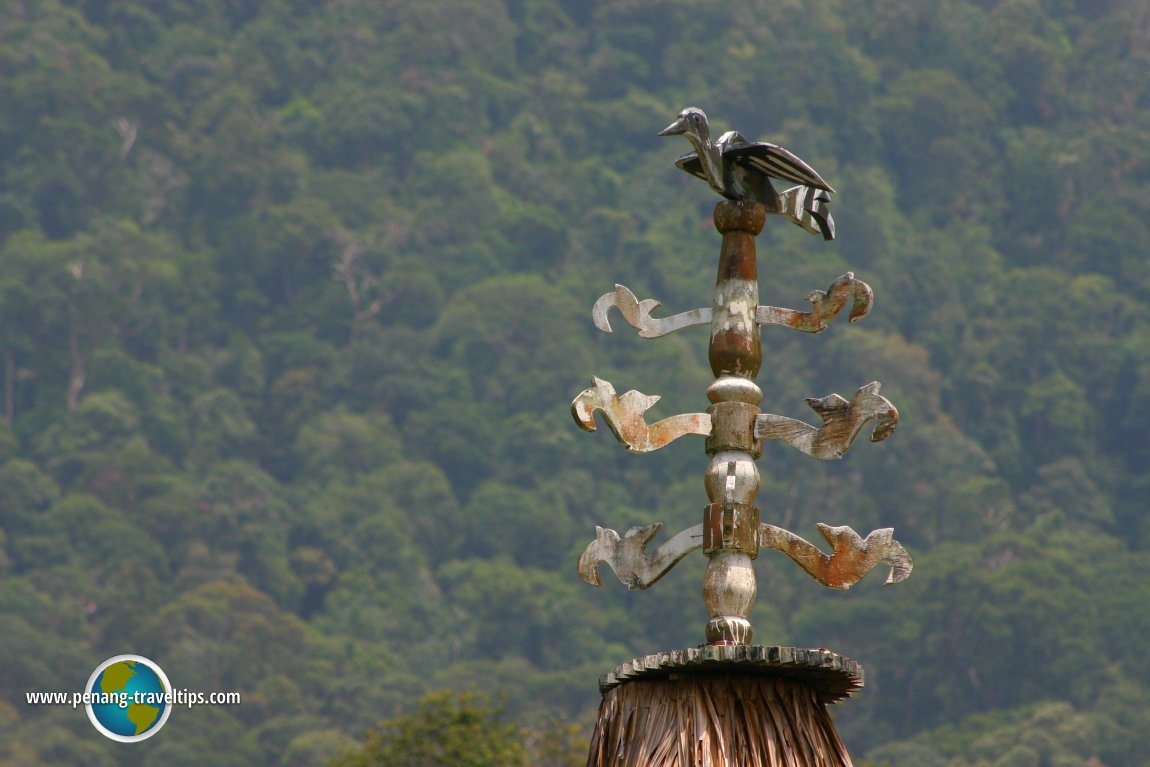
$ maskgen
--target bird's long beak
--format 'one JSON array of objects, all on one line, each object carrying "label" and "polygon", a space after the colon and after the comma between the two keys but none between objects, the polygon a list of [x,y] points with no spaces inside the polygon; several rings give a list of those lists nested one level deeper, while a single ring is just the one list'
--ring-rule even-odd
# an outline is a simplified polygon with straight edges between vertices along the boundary
[{"label": "bird's long beak", "polygon": [[687,121],[684,117],[680,117],[678,120],[658,133],[659,136],[663,136],[680,135],[685,133],[687,129]]}]

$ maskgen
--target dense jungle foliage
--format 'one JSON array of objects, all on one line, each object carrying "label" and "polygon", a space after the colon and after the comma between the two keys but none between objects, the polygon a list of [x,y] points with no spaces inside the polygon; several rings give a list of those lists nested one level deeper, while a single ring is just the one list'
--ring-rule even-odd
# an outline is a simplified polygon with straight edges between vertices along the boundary
[{"label": "dense jungle foliage", "polygon": [[[816,539],[815,522],[894,528],[916,561],[910,580],[884,590],[878,572],[847,593],[825,591],[780,555],[760,555],[756,642],[830,647],[865,664],[868,687],[835,713],[855,760],[898,767],[1145,765],[1150,742],[1150,7],[1144,0],[664,0],[3,0],[0,20],[0,765],[318,765],[356,748],[381,719],[408,723],[420,700],[450,720],[459,693],[503,706],[506,739],[491,748],[537,764],[575,764],[563,740],[593,722],[598,676],[633,655],[700,644],[705,616],[699,594],[703,557],[695,554],[649,591],[630,593],[610,577],[598,591],[577,580],[574,560],[595,529],[663,521],[669,533],[697,522],[705,501],[703,441],[688,437],[652,455],[628,456],[607,431],[580,433],[567,408],[594,375],[662,398],[650,419],[706,408],[706,329],[644,342],[619,319],[611,336],[590,325],[590,305],[617,281],[673,313],[709,304],[719,240],[710,221],[715,194],[673,166],[687,142],[654,135],[688,104],[706,109],[717,132],[731,128],[790,147],[834,185],[838,239],[830,244],[774,218],[758,240],[763,304],[804,308],[804,296],[851,269],[877,293],[870,318],[817,335],[764,331],[763,409],[811,421],[803,397],[851,392],[877,378],[904,418],[890,441],[858,444],[843,462],[820,463],[773,443],[760,461],[762,518]],[[179,688],[242,692],[242,705],[174,711],[162,734],[132,747],[104,740],[77,709],[26,705],[25,691],[80,689],[98,662],[124,652],[154,658]],[[375,734],[367,745],[392,754],[396,742]]]}]

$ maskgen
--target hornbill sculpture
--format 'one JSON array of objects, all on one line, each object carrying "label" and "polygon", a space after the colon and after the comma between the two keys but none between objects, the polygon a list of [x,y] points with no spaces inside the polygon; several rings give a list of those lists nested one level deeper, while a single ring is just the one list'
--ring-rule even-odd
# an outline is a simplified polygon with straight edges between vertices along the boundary
[{"label": "hornbill sculpture", "polygon": [[[826,207],[834,190],[805,162],[784,148],[773,144],[760,142],[752,143],[736,131],[726,132],[715,141],[711,140],[707,116],[701,109],[689,107],[680,112],[675,122],[660,132],[659,136],[684,135],[697,150],[680,158],[676,163],[679,168],[708,182],[713,189],[728,199],[760,202],[770,212],[784,215],[809,232],[822,234],[825,240],[834,240],[834,221]],[[780,193],[775,190],[770,181],[772,177],[800,184]]]}]

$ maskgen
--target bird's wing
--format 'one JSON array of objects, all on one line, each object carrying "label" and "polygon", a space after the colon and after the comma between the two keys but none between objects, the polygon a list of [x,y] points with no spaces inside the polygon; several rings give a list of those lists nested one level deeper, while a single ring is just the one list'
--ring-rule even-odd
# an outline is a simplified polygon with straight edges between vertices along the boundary
[{"label": "bird's wing", "polygon": [[[769,143],[755,143],[742,146],[735,146],[723,152],[724,159],[749,166],[770,176],[834,193],[834,189],[827,184],[816,171],[801,159],[786,149]],[[683,164],[686,157],[677,163],[686,170]]]},{"label": "bird's wing", "polygon": [[749,141],[740,133],[736,131],[728,131],[720,136],[715,143],[724,154],[728,151],[733,149],[746,147],[751,145]]},{"label": "bird's wing", "polygon": [[676,162],[676,166],[682,170],[703,180],[708,181],[697,153],[693,152],[679,158]]},{"label": "bird's wing", "polygon": [[[720,150],[725,155],[734,149],[752,146],[741,134],[735,131],[730,131],[723,134],[716,143]],[[703,170],[702,165],[696,152],[691,152],[679,158],[676,162],[677,167],[703,180],[708,180]]]}]

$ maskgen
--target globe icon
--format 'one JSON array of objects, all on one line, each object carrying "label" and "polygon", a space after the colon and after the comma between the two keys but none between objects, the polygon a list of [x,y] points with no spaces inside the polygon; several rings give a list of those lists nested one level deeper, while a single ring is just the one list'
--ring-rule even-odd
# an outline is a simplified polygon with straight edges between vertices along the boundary
[{"label": "globe icon", "polygon": [[152,661],[137,655],[119,655],[108,659],[98,666],[89,679],[85,691],[87,699],[86,708],[90,720],[100,732],[111,739],[123,742],[136,742],[152,736],[161,729],[171,712],[172,688],[164,672]]}]

